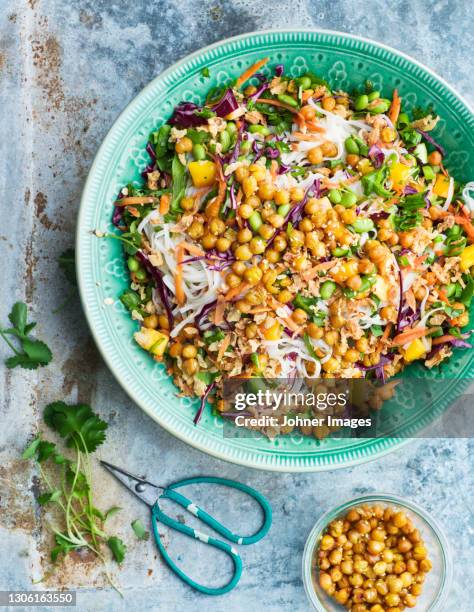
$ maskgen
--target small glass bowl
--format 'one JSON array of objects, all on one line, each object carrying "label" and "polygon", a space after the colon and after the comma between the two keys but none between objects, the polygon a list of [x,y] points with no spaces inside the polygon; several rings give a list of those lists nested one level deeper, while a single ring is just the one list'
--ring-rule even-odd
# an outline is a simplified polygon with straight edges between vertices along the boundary
[{"label": "small glass bowl", "polygon": [[451,586],[453,569],[451,556],[447,540],[438,523],[421,507],[409,500],[392,495],[375,493],[356,498],[332,509],[323,515],[314,526],[306,542],[303,554],[303,580],[306,593],[314,609],[320,612],[342,612],[346,609],[329,596],[321,588],[317,579],[318,569],[313,571],[312,566],[313,556],[323,533],[330,522],[346,514],[350,508],[365,504],[372,505],[390,506],[404,511],[411,517],[415,525],[419,529],[428,551],[428,555],[434,567],[426,576],[423,592],[417,599],[417,606],[413,609],[428,612],[440,611],[448,609],[444,605]]}]

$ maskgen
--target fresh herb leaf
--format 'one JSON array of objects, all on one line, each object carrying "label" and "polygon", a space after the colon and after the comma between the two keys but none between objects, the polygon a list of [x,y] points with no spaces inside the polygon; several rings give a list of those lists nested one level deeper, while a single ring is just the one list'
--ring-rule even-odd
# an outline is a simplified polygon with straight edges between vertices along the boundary
[{"label": "fresh herb leaf", "polygon": [[174,155],[172,163],[172,198],[170,206],[170,213],[175,216],[182,211],[180,204],[181,200],[184,196],[186,184],[186,168],[180,161],[177,155]]},{"label": "fresh herb leaf", "polygon": [[207,386],[213,382],[219,376],[219,372],[212,373],[208,371],[201,371],[196,374],[196,378],[200,380],[206,384]]},{"label": "fresh herb leaf", "polygon": [[[29,336],[30,331],[35,327],[36,323],[33,322],[27,323],[27,306],[22,302],[18,302],[14,304],[8,318],[14,327],[8,328],[0,329],[0,335],[5,341],[15,354],[4,362],[8,368],[12,368],[20,366],[26,369],[36,369],[37,367],[46,365],[52,360],[52,354],[50,349],[44,342],[34,339]],[[22,351],[18,350],[13,343],[9,340],[8,336],[14,336],[19,340]]]},{"label": "fresh herb leaf", "polygon": [[398,213],[394,218],[395,228],[399,231],[406,231],[414,228],[421,224],[422,220],[422,216],[420,210],[424,208],[426,204],[424,197],[424,192],[420,192],[415,194],[405,196],[400,199],[398,206]]},{"label": "fresh herb leaf", "polygon": [[201,75],[206,78],[210,78],[210,72],[208,67],[205,67],[201,69]]},{"label": "fresh herb leaf", "polygon": [[414,120],[419,120],[424,118],[430,115],[434,118],[438,117],[431,102],[426,108],[419,106],[413,107],[412,111],[412,115]]},{"label": "fresh herb leaf", "polygon": [[67,555],[70,551],[74,550],[83,546],[84,545],[73,542],[70,538],[65,535],[61,534],[56,534],[55,539],[57,546],[52,549],[50,554],[52,562],[56,563],[60,555]]},{"label": "fresh herb leaf", "polygon": [[122,563],[125,557],[127,547],[126,546],[121,539],[115,536],[111,536],[113,537],[108,538],[107,543],[109,547],[112,552],[114,558],[117,563]]},{"label": "fresh herb leaf", "polygon": [[385,166],[380,167],[382,168],[373,171],[363,176],[361,180],[365,195],[369,195],[373,193],[382,197],[389,197],[393,195],[385,186],[385,182],[388,177],[388,168]]},{"label": "fresh herb leaf", "polygon": [[306,349],[307,349],[310,356],[315,359],[319,359],[318,358],[314,350],[314,348],[309,336],[306,332],[303,337],[303,339]]},{"label": "fresh herb leaf", "polygon": [[104,516],[104,520],[106,520],[111,517],[115,514],[122,510],[122,508],[117,506],[113,506],[107,510]]},{"label": "fresh herb leaf", "polygon": [[157,159],[161,159],[167,156],[169,152],[169,137],[171,130],[171,125],[167,124],[163,124],[157,131],[153,132],[150,136],[150,140],[154,146]]},{"label": "fresh herb leaf", "polygon": [[142,522],[138,519],[135,519],[131,524],[131,526],[134,532],[138,539],[143,540],[148,540],[149,538],[149,533],[145,528]]},{"label": "fresh herb leaf", "polygon": [[107,428],[107,424],[94,414],[90,406],[86,404],[68,405],[61,401],[47,404],[44,413],[44,419],[47,425],[65,439],[68,447],[75,447],[82,452],[93,452],[105,439],[105,431]]},{"label": "fresh herb leaf", "polygon": [[54,490],[54,491],[41,494],[38,498],[38,502],[40,505],[44,505],[51,502],[55,502],[59,500],[61,498],[62,494],[61,490],[59,489]]}]

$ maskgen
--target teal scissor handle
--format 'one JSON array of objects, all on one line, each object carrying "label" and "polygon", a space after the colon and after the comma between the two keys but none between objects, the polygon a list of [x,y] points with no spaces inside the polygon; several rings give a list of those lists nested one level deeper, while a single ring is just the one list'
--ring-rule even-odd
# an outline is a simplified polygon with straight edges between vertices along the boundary
[{"label": "teal scissor handle", "polygon": [[[242,574],[242,561],[236,550],[228,544],[181,523],[175,520],[162,512],[159,506],[159,499],[170,499],[201,520],[217,532],[231,541],[240,544],[251,544],[258,541],[265,536],[271,526],[272,512],[270,505],[264,496],[257,491],[246,485],[235,481],[214,477],[197,477],[174,483],[166,488],[152,509],[154,535],[158,547],[165,560],[172,570],[185,582],[190,586],[203,593],[210,595],[220,595],[228,592],[236,586]],[[185,486],[204,483],[222,485],[242,491],[256,500],[262,509],[264,516],[263,524],[258,531],[250,536],[240,536],[235,534],[176,490]],[[158,521],[163,524],[192,538],[197,539],[210,546],[220,549],[230,556],[233,562],[234,570],[231,578],[227,584],[221,587],[214,588],[201,585],[190,578],[172,560],[162,543],[158,529]]]}]

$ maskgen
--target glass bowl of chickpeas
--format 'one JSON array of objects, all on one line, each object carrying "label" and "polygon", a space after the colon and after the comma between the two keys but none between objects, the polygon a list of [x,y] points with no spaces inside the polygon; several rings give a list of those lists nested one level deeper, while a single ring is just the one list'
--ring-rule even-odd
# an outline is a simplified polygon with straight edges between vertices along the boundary
[{"label": "glass bowl of chickpeas", "polygon": [[445,604],[452,577],[452,566],[448,543],[438,523],[421,507],[409,500],[387,494],[373,494],[354,499],[329,511],[321,517],[312,530],[306,543],[303,555],[303,579],[306,593],[315,610],[329,612],[400,612],[411,609],[427,612],[446,610]]}]

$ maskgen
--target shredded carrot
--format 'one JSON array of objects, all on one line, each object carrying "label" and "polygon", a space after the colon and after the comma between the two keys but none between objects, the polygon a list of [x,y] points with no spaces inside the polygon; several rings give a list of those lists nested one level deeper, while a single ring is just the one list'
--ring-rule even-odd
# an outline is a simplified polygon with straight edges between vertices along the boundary
[{"label": "shredded carrot", "polygon": [[300,120],[305,118],[300,115],[298,110],[291,106],[281,102],[277,100],[271,99],[257,98],[256,103],[268,104],[274,106],[283,108],[299,116]]},{"label": "shredded carrot", "polygon": [[251,286],[252,285],[246,282],[242,282],[237,286],[235,287],[230,289],[225,295],[225,299],[226,301],[230,301],[232,300],[240,294],[245,293]]},{"label": "shredded carrot", "polygon": [[449,299],[448,298],[445,292],[441,289],[440,288],[438,295],[439,293],[439,299],[443,302],[448,305],[450,305]]},{"label": "shredded carrot", "polygon": [[169,194],[163,194],[161,197],[159,210],[162,215],[166,215],[169,211],[170,205],[170,198]]},{"label": "shredded carrot", "polygon": [[302,92],[302,101],[305,102],[306,102],[313,96],[314,92],[314,91],[310,89]]},{"label": "shredded carrot", "polygon": [[426,328],[415,328],[411,329],[408,329],[394,337],[392,342],[394,346],[401,346],[418,338],[425,337],[429,330]]},{"label": "shredded carrot", "polygon": [[455,337],[451,335],[446,335],[441,336],[437,337],[432,340],[432,345],[436,346],[437,345],[445,343],[455,339]]},{"label": "shredded carrot", "polygon": [[466,233],[470,241],[470,242],[474,242],[474,227],[471,222],[471,220],[466,218],[466,217],[459,215],[455,215],[454,218],[456,222],[457,223],[462,226]]},{"label": "shredded carrot", "polygon": [[444,167],[441,161],[440,166],[440,168],[443,175],[447,177],[449,176],[449,174],[445,168]]},{"label": "shredded carrot", "polygon": [[125,197],[115,201],[115,206],[121,206],[119,207],[133,205],[151,204],[157,201],[157,198],[152,196],[128,196],[130,197]]},{"label": "shredded carrot", "polygon": [[271,162],[270,169],[270,173],[273,179],[275,179],[277,175],[278,167],[278,163],[276,160],[272,160]]},{"label": "shredded carrot", "polygon": [[133,216],[137,218],[138,217],[140,217],[140,214],[138,210],[133,206],[129,206],[128,208],[128,212]]},{"label": "shredded carrot", "polygon": [[388,323],[385,328],[384,332],[381,338],[384,341],[386,341],[389,337],[391,333],[393,326],[393,324],[392,323]]},{"label": "shredded carrot", "polygon": [[182,269],[184,253],[184,249],[180,244],[176,248],[176,255],[177,265],[175,277],[175,283],[176,299],[178,304],[180,305],[184,304],[185,300],[185,296],[183,284],[183,278]]},{"label": "shredded carrot", "polygon": [[204,256],[205,252],[200,248],[196,245],[194,245],[185,241],[181,241],[177,246],[182,248],[192,255],[199,257],[200,256]]},{"label": "shredded carrot", "polygon": [[226,351],[229,346],[231,341],[231,337],[229,333],[222,341],[221,345],[220,345],[217,357],[217,361],[221,361]]},{"label": "shredded carrot", "polygon": [[218,325],[222,323],[224,319],[225,303],[223,296],[219,295],[217,300],[217,304],[214,313],[214,325]]},{"label": "shredded carrot", "polygon": [[398,94],[398,90],[394,88],[392,102],[388,114],[388,116],[391,122],[394,124],[397,122],[400,112],[401,108],[401,99]]},{"label": "shredded carrot", "polygon": [[336,261],[329,261],[327,262],[323,262],[301,273],[301,278],[306,281],[312,280],[317,277],[320,271],[328,270],[334,266],[339,262]]},{"label": "shredded carrot", "polygon": [[304,141],[311,141],[320,140],[319,137],[313,134],[305,134],[301,132],[296,131],[292,133],[292,137],[293,136],[299,140]]},{"label": "shredded carrot", "polygon": [[236,87],[238,88],[250,78],[263,66],[270,60],[266,57],[256,62],[252,65],[245,71],[242,74],[236,81]]},{"label": "shredded carrot", "polygon": [[258,314],[266,312],[270,312],[272,309],[268,307],[263,306],[259,306],[254,308],[249,311],[249,314]]},{"label": "shredded carrot", "polygon": [[318,124],[316,121],[312,120],[308,121],[306,121],[306,125],[309,130],[313,132],[326,132],[326,129]]}]

